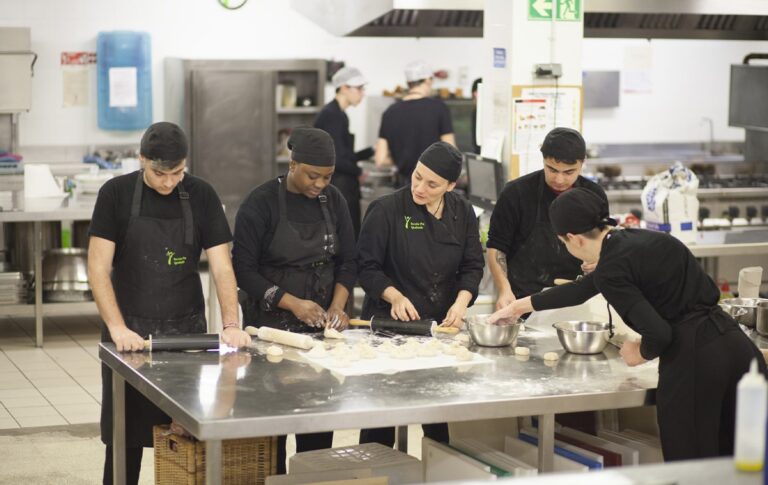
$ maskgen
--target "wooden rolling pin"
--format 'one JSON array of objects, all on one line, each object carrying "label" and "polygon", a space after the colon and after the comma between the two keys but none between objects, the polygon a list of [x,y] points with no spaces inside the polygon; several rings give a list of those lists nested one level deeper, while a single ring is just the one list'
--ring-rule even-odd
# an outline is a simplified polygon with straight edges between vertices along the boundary
[{"label": "wooden rolling pin", "polygon": [[459,328],[455,327],[441,327],[433,320],[425,320],[403,321],[380,318],[374,318],[370,320],[352,319],[349,322],[350,326],[370,326],[372,331],[376,331],[380,330],[403,334],[426,336],[432,335],[433,328],[436,333],[455,334],[459,332]]},{"label": "wooden rolling pin", "polygon": [[149,339],[145,340],[144,349],[150,351],[177,351],[200,350],[219,349],[219,334],[184,334],[178,335],[155,337],[149,336]]},{"label": "wooden rolling pin", "polygon": [[264,326],[257,328],[252,326],[247,326],[245,330],[249,335],[258,337],[261,340],[267,341],[304,349],[310,349],[314,346],[314,341],[312,337],[308,335],[299,334],[291,332]]}]

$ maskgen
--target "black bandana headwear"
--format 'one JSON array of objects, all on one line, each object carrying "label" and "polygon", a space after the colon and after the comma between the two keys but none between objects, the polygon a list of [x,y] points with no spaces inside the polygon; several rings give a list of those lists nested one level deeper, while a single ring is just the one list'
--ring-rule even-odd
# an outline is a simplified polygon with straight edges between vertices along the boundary
[{"label": "black bandana headwear", "polygon": [[323,130],[306,126],[301,126],[293,129],[288,141],[288,147],[291,151],[291,160],[301,163],[316,166],[329,167],[335,165],[335,150],[333,141],[329,134]]},{"label": "black bandana headwear", "polygon": [[456,182],[461,173],[463,162],[463,154],[452,145],[446,142],[440,141],[432,144],[419,156],[419,161],[438,175],[444,178],[450,182]]},{"label": "black bandana headwear", "polygon": [[609,217],[609,207],[607,201],[602,198],[592,191],[582,187],[577,187],[564,192],[553,201],[549,208],[550,221],[556,234],[561,236],[569,233],[574,234],[583,234],[595,228],[602,228],[616,225],[616,221]]}]

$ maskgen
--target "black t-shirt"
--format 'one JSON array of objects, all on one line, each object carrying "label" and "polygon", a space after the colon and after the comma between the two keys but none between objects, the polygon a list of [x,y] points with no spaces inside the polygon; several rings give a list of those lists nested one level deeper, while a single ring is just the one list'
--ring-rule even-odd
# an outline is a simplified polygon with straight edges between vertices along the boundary
[{"label": "black t-shirt", "polygon": [[[536,222],[537,210],[542,221],[549,222],[549,207],[557,196],[544,182],[544,170],[538,170],[507,183],[500,195],[491,217],[487,247],[496,249],[506,254],[508,262],[533,231]],[[586,188],[594,192],[607,201],[604,190],[598,185],[580,175],[573,186]],[[539,191],[543,184],[540,197]]]},{"label": "black t-shirt", "polygon": [[[253,190],[241,204],[236,217],[233,250],[233,262],[238,286],[254,299],[261,300],[267,290],[273,287],[274,283],[266,279],[259,273],[262,257],[272,242],[280,217],[278,192],[280,184],[276,178],[266,182]],[[355,237],[351,220],[345,200],[337,188],[330,184],[324,191],[328,198],[328,205],[331,217],[335,224],[339,243],[338,253],[334,256],[335,270],[335,282],[342,284],[351,292],[357,278]],[[323,219],[319,201],[287,191],[286,196],[287,214],[289,221],[297,223],[313,223]],[[282,296],[281,289],[272,299],[277,302]]]},{"label": "black t-shirt", "polygon": [[641,354],[649,360],[661,355],[673,339],[671,326],[696,309],[715,307],[719,298],[719,290],[684,244],[668,234],[640,229],[613,230],[604,240],[596,270],[578,282],[553,288],[531,297],[533,307],[537,310],[560,308],[580,304],[600,292],[628,325],[642,335]]},{"label": "black t-shirt", "polygon": [[[116,243],[116,255],[120,251],[125,239],[136,181],[142,172],[137,171],[108,180],[100,189],[89,228],[89,234],[112,241]],[[232,237],[221,202],[213,187],[204,180],[186,173],[181,183],[189,194],[196,236],[204,250],[232,241]],[[143,186],[140,215],[148,217],[163,219],[182,218],[182,211],[177,186],[170,195],[162,195],[144,183]]]},{"label": "black t-shirt", "polygon": [[398,101],[383,112],[379,137],[387,140],[393,161],[398,168],[402,179],[409,181],[419,157],[425,149],[435,142],[439,141],[442,135],[453,133],[453,128],[450,113],[447,106],[442,100],[435,98],[421,98],[417,99]]}]

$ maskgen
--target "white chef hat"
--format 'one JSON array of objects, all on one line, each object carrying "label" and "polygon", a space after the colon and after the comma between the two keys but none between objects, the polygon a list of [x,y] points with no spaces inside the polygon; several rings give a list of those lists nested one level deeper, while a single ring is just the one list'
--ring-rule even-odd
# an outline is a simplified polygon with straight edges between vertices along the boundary
[{"label": "white chef hat", "polygon": [[345,85],[353,87],[359,87],[367,84],[367,80],[357,68],[351,67],[343,67],[336,72],[333,76],[331,82],[334,88],[338,89],[340,87]]},{"label": "white chef hat", "polygon": [[406,81],[410,83],[433,77],[433,71],[429,65],[423,60],[416,60],[418,61],[413,61],[406,65],[405,72]]}]

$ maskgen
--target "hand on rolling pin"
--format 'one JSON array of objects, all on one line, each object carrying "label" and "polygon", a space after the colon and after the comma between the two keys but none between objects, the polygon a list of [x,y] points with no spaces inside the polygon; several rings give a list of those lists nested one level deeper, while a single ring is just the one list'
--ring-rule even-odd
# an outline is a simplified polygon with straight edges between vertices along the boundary
[{"label": "hand on rolling pin", "polygon": [[345,330],[349,324],[349,317],[341,307],[332,306],[328,308],[327,314],[327,318],[325,326],[331,328],[341,331]]},{"label": "hand on rolling pin", "polygon": [[313,301],[309,300],[298,299],[297,303],[291,309],[292,313],[302,322],[312,327],[323,327],[327,319],[326,313],[318,304]]},{"label": "hand on rolling pin", "polygon": [[394,298],[391,304],[391,315],[393,319],[404,321],[419,320],[420,317],[415,307],[409,299],[401,294]]},{"label": "hand on rolling pin", "polygon": [[143,351],[145,346],[143,338],[139,335],[131,330],[125,325],[109,327],[110,337],[115,344],[118,352],[126,352]]},{"label": "hand on rolling pin", "polygon": [[251,337],[244,331],[238,327],[234,326],[226,327],[222,332],[221,337],[222,342],[231,347],[237,348],[241,348],[249,346],[251,342]]},{"label": "hand on rolling pin", "polygon": [[516,300],[510,304],[499,310],[488,317],[487,322],[490,324],[500,323],[501,320],[515,320],[524,314],[533,311],[533,308],[531,302],[530,297],[526,297],[521,299]]},{"label": "hand on rolling pin", "polygon": [[620,354],[627,365],[632,367],[643,364],[648,361],[642,357],[640,350],[640,341],[627,340],[621,345]]},{"label": "hand on rolling pin", "polygon": [[583,262],[581,265],[581,269],[584,275],[587,275],[594,271],[597,265],[597,262],[593,262],[591,263],[587,262]]},{"label": "hand on rolling pin", "polygon": [[463,325],[463,319],[465,315],[467,310],[467,306],[463,302],[457,301],[450,307],[443,321],[439,326],[446,327],[454,327],[461,328]]}]

